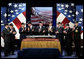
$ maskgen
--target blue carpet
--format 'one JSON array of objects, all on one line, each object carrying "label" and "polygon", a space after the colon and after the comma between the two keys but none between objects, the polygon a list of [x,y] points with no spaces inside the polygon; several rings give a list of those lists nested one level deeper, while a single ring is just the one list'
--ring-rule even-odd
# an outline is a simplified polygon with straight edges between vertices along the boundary
[{"label": "blue carpet", "polygon": [[59,58],[61,55],[58,49],[56,48],[24,48],[26,49],[22,49],[22,51],[18,51],[18,58]]},{"label": "blue carpet", "polygon": [[17,58],[18,54],[17,56],[17,51],[14,52],[15,55],[12,55],[4,57],[4,52],[1,52],[1,58]]},{"label": "blue carpet", "polygon": [[[1,58],[17,58],[18,54],[17,56],[17,51],[14,52],[15,55],[9,55],[11,56],[4,57],[4,52],[1,52]],[[59,58],[79,58],[77,57],[73,57],[75,56],[75,52],[73,52],[72,56],[65,56],[66,52],[64,50],[62,55],[63,56]]]}]

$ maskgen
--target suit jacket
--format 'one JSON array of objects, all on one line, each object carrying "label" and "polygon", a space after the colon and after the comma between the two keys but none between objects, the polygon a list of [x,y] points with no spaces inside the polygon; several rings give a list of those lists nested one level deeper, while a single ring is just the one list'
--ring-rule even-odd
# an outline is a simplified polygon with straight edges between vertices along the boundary
[{"label": "suit jacket", "polygon": [[72,29],[70,28],[66,29],[63,30],[67,32],[66,35],[64,32],[65,40],[63,41],[65,41],[64,45],[67,47],[65,48],[73,46],[72,45]]},{"label": "suit jacket", "polygon": [[[13,30],[10,34],[11,44],[15,44],[15,34],[17,33],[13,34],[13,32],[17,32],[16,31],[14,27],[13,27],[12,31]],[[9,30],[11,31],[10,27]]]},{"label": "suit jacket", "polygon": [[10,43],[11,39],[10,41],[10,32],[9,28],[6,29],[5,27],[2,32],[3,32],[4,42],[6,43]]},{"label": "suit jacket", "polygon": [[[32,25],[32,29],[28,26],[26,29],[26,34],[29,35],[33,35],[35,31],[35,27],[33,26]],[[29,32],[28,30],[29,27]]]},{"label": "suit jacket", "polygon": [[26,28],[24,26],[24,30],[23,30],[22,26],[19,30],[20,35],[21,34],[25,34]]},{"label": "suit jacket", "polygon": [[74,33],[74,38],[75,40],[80,39],[81,39],[81,34],[80,36],[81,28],[80,26],[75,27],[74,25],[75,28]]},{"label": "suit jacket", "polygon": [[67,32],[67,34],[64,33],[65,37],[65,39],[70,40],[72,40],[72,29],[70,28],[66,29],[63,30]]},{"label": "suit jacket", "polygon": [[60,32],[56,34],[56,38],[59,38],[57,39],[62,40],[64,36],[63,33],[64,28],[62,27],[58,28],[60,27],[56,27],[56,31]]},{"label": "suit jacket", "polygon": [[23,29],[22,26],[19,30],[20,35],[20,39],[24,39],[26,36],[26,29],[25,27],[23,31]]},{"label": "suit jacket", "polygon": [[37,31],[39,35],[41,35],[46,34],[42,32],[45,30],[46,32],[45,27],[46,26],[42,26],[41,31],[39,33],[40,26],[37,26]]},{"label": "suit jacket", "polygon": [[61,35],[63,32],[64,28],[62,27],[58,28],[60,27],[56,27],[56,31],[58,31]]},{"label": "suit jacket", "polygon": [[49,31],[48,32],[49,27],[48,25],[47,29],[48,33],[50,33],[52,35],[56,34],[55,33],[55,27],[53,25],[51,29],[52,31],[53,32]]}]

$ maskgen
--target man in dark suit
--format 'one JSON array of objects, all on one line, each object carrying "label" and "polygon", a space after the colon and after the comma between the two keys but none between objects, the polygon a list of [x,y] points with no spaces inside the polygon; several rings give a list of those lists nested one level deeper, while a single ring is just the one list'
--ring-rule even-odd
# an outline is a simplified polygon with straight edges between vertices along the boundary
[{"label": "man in dark suit", "polygon": [[69,24],[66,24],[66,26],[63,32],[65,37],[65,43],[67,55],[70,56],[72,53],[72,30],[69,26]]},{"label": "man in dark suit", "polygon": [[79,58],[80,54],[80,43],[81,35],[80,37],[81,28],[82,27],[78,26],[78,21],[76,21],[75,24],[74,28],[73,26],[74,38],[75,48],[76,52],[76,56],[78,56]]},{"label": "man in dark suit", "polygon": [[48,28],[48,34],[53,35],[55,35],[55,30],[54,25],[53,27],[51,22],[50,21]]},{"label": "man in dark suit", "polygon": [[34,35],[35,29],[35,28],[30,21],[29,23],[28,21],[28,26],[26,30],[27,35]]},{"label": "man in dark suit", "polygon": [[42,22],[40,22],[38,28],[37,26],[37,31],[39,35],[43,35],[46,34],[45,25],[44,27]]},{"label": "man in dark suit", "polygon": [[63,39],[62,35],[63,37],[63,32],[64,28],[63,28],[61,23],[59,22],[58,21],[58,26],[56,28],[56,39],[57,37],[60,41]]},{"label": "man in dark suit", "polygon": [[10,53],[10,40],[11,42],[10,38],[10,34],[9,25],[7,24],[5,24],[5,28],[3,30],[3,34],[5,46],[4,47],[4,52],[5,56],[8,56]]},{"label": "man in dark suit", "polygon": [[14,27],[13,28],[13,24],[10,24],[9,28],[10,26],[10,38],[11,42],[10,45],[11,43],[10,47],[10,51],[12,54],[13,55],[14,55],[15,45],[14,47],[15,43],[15,37],[16,31]]},{"label": "man in dark suit", "polygon": [[21,28],[19,29],[20,37],[19,48],[20,50],[21,42],[25,37],[26,39],[26,31],[25,24],[23,23],[21,23]]},{"label": "man in dark suit", "polygon": [[25,34],[26,30],[25,25],[24,23],[21,23],[21,28],[19,29],[20,37],[21,40],[25,38],[26,38],[26,32]]},{"label": "man in dark suit", "polygon": [[58,22],[58,26],[56,28],[56,33],[55,31],[56,35],[56,38],[59,39],[59,40],[61,44],[61,49],[63,49],[64,48],[63,43],[63,33],[64,27],[63,29],[62,23]]}]

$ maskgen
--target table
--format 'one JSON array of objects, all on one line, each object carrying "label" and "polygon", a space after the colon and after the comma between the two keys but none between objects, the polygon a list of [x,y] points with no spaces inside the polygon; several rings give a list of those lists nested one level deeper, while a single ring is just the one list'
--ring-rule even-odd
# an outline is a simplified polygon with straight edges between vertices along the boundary
[{"label": "table", "polygon": [[27,35],[29,36],[25,36],[28,38],[56,38],[56,35]]},{"label": "table", "polygon": [[41,38],[37,37],[39,38],[27,38],[22,40],[21,45],[21,50],[24,48],[58,48],[58,49],[61,53],[61,48],[60,41],[58,39],[50,38],[45,38],[39,37]]}]

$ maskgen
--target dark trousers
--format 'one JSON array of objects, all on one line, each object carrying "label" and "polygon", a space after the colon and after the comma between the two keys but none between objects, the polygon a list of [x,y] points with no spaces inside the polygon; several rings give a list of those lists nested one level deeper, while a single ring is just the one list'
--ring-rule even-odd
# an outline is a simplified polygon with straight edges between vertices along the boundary
[{"label": "dark trousers", "polygon": [[70,40],[69,38],[65,40],[65,44],[66,48],[65,48],[68,56],[70,56],[72,53],[72,43],[71,38]]},{"label": "dark trousers", "polygon": [[79,39],[75,39],[74,41],[75,45],[75,49],[77,57],[78,56],[80,56],[80,49],[81,51],[80,44],[80,40]]},{"label": "dark trousers", "polygon": [[23,39],[24,38],[20,38],[19,43],[19,51],[21,47],[21,43]]},{"label": "dark trousers", "polygon": [[[61,46],[61,50],[65,49],[64,48],[63,39],[64,39],[62,34],[58,34],[57,33],[56,38],[59,39]],[[62,55],[62,52],[61,53]]]},{"label": "dark trousers", "polygon": [[64,39],[62,34],[58,34],[57,33],[56,38],[59,39],[62,49],[63,47],[63,41]]},{"label": "dark trousers", "polygon": [[20,35],[19,45],[19,49],[20,49],[22,40],[26,38],[26,35],[24,34],[22,35]]},{"label": "dark trousers", "polygon": [[7,55],[11,54],[10,53],[10,43],[9,42],[5,42],[4,50],[4,54]]},{"label": "dark trousers", "polygon": [[11,43],[10,47],[10,51],[13,55],[14,54],[15,48],[14,44],[15,45],[14,43]]}]

